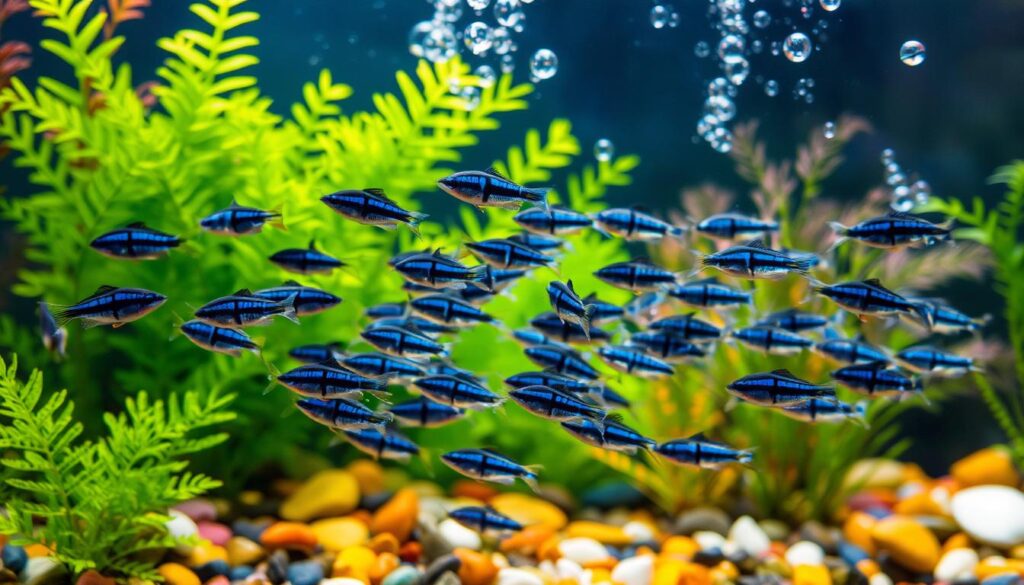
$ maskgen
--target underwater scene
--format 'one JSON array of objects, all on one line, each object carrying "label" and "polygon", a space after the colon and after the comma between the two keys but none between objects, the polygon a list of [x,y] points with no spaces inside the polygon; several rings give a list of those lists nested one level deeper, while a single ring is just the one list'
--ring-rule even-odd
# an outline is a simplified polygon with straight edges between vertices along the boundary
[{"label": "underwater scene", "polygon": [[1024,266],[1024,1],[989,0],[0,0],[0,583],[226,585],[894,585],[898,583],[1012,585],[1024,583]]}]

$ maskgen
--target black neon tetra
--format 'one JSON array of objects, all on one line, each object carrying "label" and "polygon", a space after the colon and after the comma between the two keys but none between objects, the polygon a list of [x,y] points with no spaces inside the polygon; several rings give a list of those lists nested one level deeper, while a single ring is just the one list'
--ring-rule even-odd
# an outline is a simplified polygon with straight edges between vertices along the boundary
[{"label": "black neon tetra", "polygon": [[762,237],[779,230],[779,224],[774,221],[760,219],[733,213],[724,213],[711,216],[697,223],[694,228],[698,233],[715,238],[731,240],[739,238],[747,238]]},{"label": "black neon tetra", "polygon": [[395,417],[400,424],[413,427],[434,428],[446,425],[459,420],[464,417],[466,411],[464,409],[445,404],[421,396],[391,406],[389,410]]},{"label": "black neon tetra", "polygon": [[481,409],[500,406],[504,402],[504,398],[492,392],[480,384],[459,377],[446,375],[430,375],[413,381],[413,386],[432,400],[458,408]]},{"label": "black neon tetra", "polygon": [[590,326],[595,307],[584,302],[576,292],[571,279],[564,283],[557,281],[553,281],[546,287],[551,306],[555,313],[563,323],[573,323],[579,325],[588,339],[590,338]]},{"label": "black neon tetra", "polygon": [[568,347],[555,345],[543,345],[526,348],[524,352],[531,361],[540,366],[558,373],[577,378],[583,378],[589,380],[595,380],[599,378],[599,372],[592,367],[582,355]]},{"label": "black neon tetra", "polygon": [[892,360],[888,352],[872,345],[859,338],[853,339],[843,338],[831,329],[826,329],[824,340],[816,343],[813,347],[814,351],[841,363],[850,364],[872,362],[888,362]]},{"label": "black neon tetra", "polygon": [[276,380],[285,387],[302,396],[326,399],[357,395],[363,392],[374,394],[384,394],[387,386],[386,378],[379,377],[372,378],[357,374],[343,368],[333,361],[320,364],[305,364],[277,376]]},{"label": "black neon tetra", "polygon": [[264,225],[269,225],[285,230],[280,211],[267,211],[256,208],[241,206],[233,201],[229,207],[218,211],[202,219],[199,225],[206,231],[217,234],[233,236],[249,235],[261,232]]},{"label": "black neon tetra", "polygon": [[67,306],[48,304],[54,310],[52,314],[58,329],[63,327],[71,320],[80,319],[85,328],[101,325],[110,325],[117,329],[127,323],[137,320],[159,308],[168,299],[164,295],[144,289],[117,287],[102,284],[92,295],[72,305]]},{"label": "black neon tetra", "polygon": [[391,230],[402,224],[407,225],[412,232],[418,234],[418,225],[429,216],[425,214],[404,209],[388,197],[382,189],[370,188],[361,190],[342,190],[322,197],[321,201],[333,210],[343,216],[356,222]]},{"label": "black neon tetra", "polygon": [[392,429],[367,428],[354,430],[345,429],[341,432],[351,444],[364,453],[376,459],[385,459],[403,462],[420,453],[419,447],[406,437]]},{"label": "black neon tetra", "polygon": [[375,428],[381,431],[394,419],[390,413],[377,413],[360,403],[342,398],[327,400],[312,398],[301,398],[296,403],[297,408],[310,419],[333,429],[348,430],[357,430],[371,428]]},{"label": "black neon tetra", "polygon": [[655,379],[671,376],[674,372],[674,366],[662,360],[647,354],[641,348],[618,345],[599,347],[598,353],[606,364],[620,372],[644,378]]},{"label": "black neon tetra", "polygon": [[245,332],[235,329],[214,326],[196,319],[181,324],[179,328],[184,336],[199,347],[207,350],[237,357],[244,351],[260,354],[260,347]]},{"label": "black neon tetra", "polygon": [[776,327],[796,333],[818,329],[826,326],[829,322],[827,318],[823,316],[794,309],[787,309],[770,314],[758,320],[755,324],[759,326],[767,326]]},{"label": "black neon tetra", "polygon": [[502,269],[530,269],[539,267],[550,266],[555,259],[527,246],[508,239],[489,239],[480,241],[464,243],[466,248],[481,261],[495,268]]},{"label": "black neon tetra", "polygon": [[254,296],[279,302],[283,302],[292,297],[296,316],[305,316],[319,313],[338,305],[342,302],[341,298],[331,293],[321,289],[302,285],[290,279],[279,286],[258,290],[252,293]]},{"label": "black neon tetra", "polygon": [[524,229],[536,234],[542,235],[563,236],[574,234],[592,226],[592,219],[581,213],[559,206],[551,206],[550,208],[532,207],[516,214],[512,219]]},{"label": "black neon tetra", "polygon": [[781,369],[770,372],[750,374],[730,383],[726,389],[733,395],[747,402],[768,406],[791,406],[816,398],[835,400],[835,390],[833,386],[818,385],[798,378],[786,369]]},{"label": "black neon tetra", "polygon": [[675,284],[677,280],[676,274],[645,259],[636,259],[631,261],[615,263],[600,269],[594,273],[597,278],[613,286],[631,291],[635,293],[652,292],[666,289]]},{"label": "black neon tetra", "polygon": [[45,302],[39,302],[39,331],[45,349],[60,359],[65,356],[67,337],[67,333],[66,329],[58,325],[56,319]]},{"label": "black neon tetra", "polygon": [[288,351],[289,357],[305,364],[323,363],[340,360],[343,355],[344,344],[337,342],[324,344],[320,343],[314,344],[306,344],[294,347]]},{"label": "black neon tetra", "polygon": [[896,359],[905,367],[917,373],[936,375],[946,377],[958,377],[973,371],[979,371],[972,358],[961,356],[932,347],[926,346],[919,346],[903,349],[896,354]]},{"label": "black neon tetra", "polygon": [[531,232],[523,232],[509,237],[508,240],[525,246],[542,253],[557,250],[564,247],[565,243],[562,239],[535,234]]},{"label": "black neon tetra", "polygon": [[135,222],[124,227],[110,231],[96,238],[90,242],[90,247],[102,254],[112,258],[125,259],[146,260],[158,258],[166,254],[172,249],[181,245],[183,240],[176,236],[155,230],[147,226],[142,222]]},{"label": "black neon tetra", "polygon": [[481,533],[501,535],[522,530],[523,526],[514,520],[499,513],[490,507],[476,506],[468,506],[449,511],[449,516],[464,526]]},{"label": "black neon tetra", "polygon": [[406,382],[425,374],[423,367],[419,364],[410,360],[382,353],[370,352],[339,357],[340,363],[345,367],[364,376],[377,377],[382,376],[393,382]]},{"label": "black neon tetra", "polygon": [[444,463],[457,472],[467,477],[481,481],[487,481],[507,485],[513,484],[516,479],[520,479],[536,492],[538,488],[537,475],[538,466],[523,466],[502,455],[488,449],[463,449],[446,453],[440,456]]},{"label": "black neon tetra", "polygon": [[732,332],[732,337],[739,340],[748,346],[775,355],[793,355],[810,348],[814,345],[814,341],[791,331],[777,327],[759,325],[743,328]]},{"label": "black neon tetra", "polygon": [[668,237],[682,238],[687,231],[683,228],[663,221],[637,208],[610,208],[597,213],[593,217],[596,228],[606,234],[620,237],[628,241],[653,241]]},{"label": "black neon tetra", "polygon": [[294,305],[295,298],[294,294],[281,301],[277,301],[259,296],[247,289],[241,289],[233,294],[210,301],[195,311],[196,318],[209,324],[222,327],[241,328],[252,326],[267,325],[273,317],[280,316],[295,323],[299,323]]},{"label": "black neon tetra", "polygon": [[722,329],[708,322],[697,318],[695,313],[690,313],[685,315],[665,317],[650,324],[649,329],[656,331],[666,331],[693,343],[707,343],[720,339],[722,335]]},{"label": "black neon tetra", "polygon": [[366,329],[360,333],[361,337],[380,351],[394,356],[418,359],[424,359],[434,356],[447,354],[447,348],[442,344],[435,341],[421,332],[393,326],[381,326]]},{"label": "black neon tetra", "polygon": [[939,225],[907,213],[892,211],[886,215],[869,219],[850,227],[837,222],[829,222],[829,226],[841,237],[832,245],[833,249],[848,240],[855,240],[872,247],[887,249],[928,245],[941,241],[948,241],[952,239],[951,222]]},{"label": "black neon tetra", "polygon": [[493,317],[467,301],[445,294],[430,294],[415,298],[410,301],[411,308],[416,314],[429,321],[440,324],[457,327],[467,327],[482,323],[488,323],[494,321]]},{"label": "black neon tetra", "polygon": [[432,253],[417,253],[403,258],[395,263],[394,267],[407,281],[420,285],[436,289],[450,288],[455,289],[463,289],[469,284],[483,288],[487,287],[483,283],[487,275],[485,266],[477,266],[469,267],[443,254],[438,250]]},{"label": "black neon tetra", "polygon": [[671,363],[680,362],[690,358],[705,356],[705,351],[701,346],[669,330],[656,330],[652,331],[642,331],[630,336],[630,344],[641,347],[644,351],[653,356]]},{"label": "black neon tetra", "polygon": [[603,449],[631,454],[635,454],[641,449],[651,449],[656,445],[655,441],[643,436],[636,431],[610,417],[601,424],[589,419],[583,419],[564,421],[560,424],[565,430],[586,444]]},{"label": "black neon tetra", "polygon": [[657,445],[654,449],[657,453],[672,462],[677,464],[708,469],[718,469],[731,464],[749,465],[754,457],[751,451],[734,449],[723,444],[707,440],[699,434],[687,439],[678,439]]},{"label": "black neon tetra", "polygon": [[479,208],[488,207],[496,207],[506,209],[518,209],[525,203],[534,203],[546,208],[548,190],[541,188],[527,188],[508,179],[492,167],[484,171],[464,171],[455,173],[438,181],[438,188],[456,198]]},{"label": "black neon tetra", "polygon": [[926,323],[930,323],[930,314],[922,307],[908,300],[902,296],[885,288],[877,278],[863,281],[854,281],[815,287],[818,293],[830,299],[844,309],[857,315],[862,319],[868,316],[888,316],[915,315]]},{"label": "black neon tetra", "polygon": [[586,403],[578,395],[546,386],[536,385],[509,390],[509,397],[518,404],[531,413],[550,420],[562,421],[588,418],[600,422],[605,418],[606,414],[602,409]]},{"label": "black neon tetra", "polygon": [[270,256],[269,260],[286,271],[304,275],[315,274],[327,274],[338,268],[346,266],[344,262],[322,252],[315,247],[315,243],[311,241],[308,248],[292,248],[279,251]]},{"label": "black neon tetra", "polygon": [[921,324],[933,332],[941,334],[954,334],[964,332],[976,333],[991,320],[991,314],[976,318],[971,317],[952,306],[945,299],[935,298],[907,298],[907,300],[918,306],[929,317],[928,321],[920,320]]},{"label": "black neon tetra", "polygon": [[689,305],[701,308],[731,308],[752,303],[752,297],[750,293],[738,290],[726,285],[722,284],[713,278],[708,278],[678,285],[667,290],[668,295]]},{"label": "black neon tetra", "polygon": [[891,368],[887,362],[869,362],[847,366],[831,372],[832,378],[854,391],[869,396],[885,396],[898,399],[914,395],[923,395],[923,385],[920,379],[911,378],[895,368]]},{"label": "black neon tetra", "polygon": [[700,257],[698,267],[693,271],[693,275],[707,268],[714,268],[732,276],[748,279],[779,279],[790,273],[806,274],[812,265],[806,258],[795,259],[779,251],[770,249],[760,240],[752,240],[743,244],[731,247],[725,250]]},{"label": "black neon tetra", "polygon": [[605,330],[591,326],[588,330],[584,330],[583,326],[573,321],[564,320],[555,313],[549,311],[541,314],[530,320],[530,325],[557,343],[586,344],[590,345],[607,341],[611,339],[611,334]]},{"label": "black neon tetra", "polygon": [[587,394],[595,390],[588,382],[569,376],[550,371],[542,371],[538,372],[526,372],[517,374],[505,379],[505,383],[513,388],[521,388],[540,385],[575,394]]}]

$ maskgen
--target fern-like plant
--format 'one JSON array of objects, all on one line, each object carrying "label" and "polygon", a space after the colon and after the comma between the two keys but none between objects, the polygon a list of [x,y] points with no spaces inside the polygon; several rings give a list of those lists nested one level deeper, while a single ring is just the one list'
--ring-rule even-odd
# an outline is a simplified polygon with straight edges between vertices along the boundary
[{"label": "fern-like plant", "polygon": [[35,370],[24,384],[18,380],[16,357],[8,364],[0,357],[0,447],[10,454],[0,462],[7,471],[6,514],[0,516],[0,534],[8,535],[17,544],[42,544],[75,575],[93,568],[105,574],[157,579],[153,564],[140,556],[147,551],[162,550],[181,543],[166,530],[168,508],[221,485],[216,479],[187,471],[189,456],[222,443],[227,437],[211,428],[234,418],[226,409],[233,397],[214,388],[203,395],[194,392],[153,401],[143,392],[126,402],[124,414],[104,416],[108,435],[94,441],[82,441],[83,428],[65,389],[43,397],[43,375]]}]

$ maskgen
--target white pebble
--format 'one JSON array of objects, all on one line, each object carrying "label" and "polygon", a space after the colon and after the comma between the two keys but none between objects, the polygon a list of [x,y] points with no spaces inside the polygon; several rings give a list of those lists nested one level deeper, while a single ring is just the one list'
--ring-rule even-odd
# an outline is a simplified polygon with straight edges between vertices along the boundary
[{"label": "white pebble", "polygon": [[771,541],[767,535],[754,519],[749,516],[742,516],[735,521],[729,531],[728,540],[736,544],[738,547],[749,555],[757,557],[765,553],[770,549]]},{"label": "white pebble", "polygon": [[554,576],[560,580],[569,580],[578,581],[585,571],[580,564],[574,561],[564,558],[560,558],[554,565]]},{"label": "white pebble", "polygon": [[884,573],[879,572],[869,578],[869,585],[893,585],[893,581],[889,576]]},{"label": "white pebble", "polygon": [[533,573],[522,569],[506,568],[499,571],[497,579],[497,585],[544,585],[544,581],[540,577]]},{"label": "white pebble", "polygon": [[439,525],[438,530],[441,536],[450,544],[454,547],[459,547],[474,550],[480,550],[482,543],[480,536],[475,532],[452,519],[445,519]]},{"label": "white pebble", "polygon": [[785,559],[789,565],[795,567],[801,565],[822,565],[824,562],[825,553],[821,546],[813,542],[807,541],[800,541],[789,547],[785,554]]},{"label": "white pebble", "polygon": [[[191,538],[198,534],[198,527],[194,521],[181,511],[171,509],[168,514],[170,518],[165,524],[168,534],[176,540],[186,540]],[[180,554],[187,555],[192,550],[192,545],[182,544],[177,546],[175,550]]]},{"label": "white pebble", "polygon": [[653,576],[654,557],[651,555],[643,555],[625,559],[618,563],[611,572],[611,579],[614,583],[618,583],[624,585],[649,585]]},{"label": "white pebble", "polygon": [[591,562],[595,562],[603,560],[610,556],[605,546],[596,540],[591,538],[580,537],[578,538],[570,538],[559,543],[559,550],[563,557],[576,562],[582,565]]},{"label": "white pebble", "polygon": [[964,531],[975,540],[999,548],[1009,548],[1024,542],[1024,494],[1014,488],[990,485],[970,488],[957,492],[952,499],[951,506],[953,517]]},{"label": "white pebble", "polygon": [[979,562],[979,556],[975,550],[967,548],[960,548],[951,550],[944,554],[936,566],[934,573],[936,580],[947,582],[962,580],[973,577],[975,568]]},{"label": "white pebble", "polygon": [[702,550],[707,551],[715,549],[722,549],[726,543],[726,538],[716,532],[706,531],[699,531],[693,534],[693,538],[700,548]]},{"label": "white pebble", "polygon": [[623,531],[631,538],[633,543],[646,542],[650,542],[655,540],[655,534],[648,524],[637,521],[629,521],[623,527]]}]

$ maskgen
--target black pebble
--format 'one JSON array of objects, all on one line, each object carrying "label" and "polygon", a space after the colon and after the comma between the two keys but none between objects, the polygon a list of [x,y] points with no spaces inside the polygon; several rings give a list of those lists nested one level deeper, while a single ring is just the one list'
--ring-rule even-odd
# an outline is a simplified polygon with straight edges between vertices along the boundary
[{"label": "black pebble", "polygon": [[445,555],[438,558],[432,563],[428,567],[422,576],[420,581],[420,585],[431,585],[435,582],[446,572],[457,573],[461,566],[461,561],[455,555]]},{"label": "black pebble", "polygon": [[279,585],[287,580],[287,572],[289,561],[287,553],[282,550],[278,550],[269,557],[266,572],[267,579],[275,585]]}]

